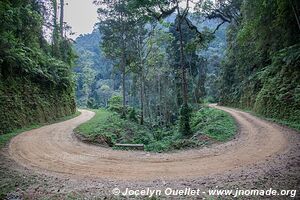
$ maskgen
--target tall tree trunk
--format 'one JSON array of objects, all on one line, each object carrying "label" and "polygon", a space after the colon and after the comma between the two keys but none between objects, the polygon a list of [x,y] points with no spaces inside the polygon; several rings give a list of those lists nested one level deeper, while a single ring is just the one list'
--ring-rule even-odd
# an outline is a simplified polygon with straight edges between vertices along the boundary
[{"label": "tall tree trunk", "polygon": [[140,103],[141,107],[140,120],[140,124],[143,125],[144,123],[144,82],[143,71],[141,74],[141,79],[140,94]]},{"label": "tall tree trunk", "polygon": [[162,96],[161,81],[161,77],[162,76],[158,75],[158,85],[159,101],[159,124],[161,125],[163,124],[162,115]]},{"label": "tall tree trunk", "polygon": [[145,93],[145,94],[147,98],[145,98],[146,105],[147,111],[148,116],[150,124],[152,124],[152,112],[153,108],[151,108],[151,102],[150,87]]},{"label": "tall tree trunk", "polygon": [[60,0],[60,30],[61,38],[65,37],[64,36],[64,0]]},{"label": "tall tree trunk", "polygon": [[[179,130],[181,134],[187,136],[191,134],[190,121],[190,112],[188,104],[188,89],[186,73],[186,68],[184,58],[184,47],[183,40],[182,23],[185,17],[186,17],[186,13],[180,14],[179,6],[177,1],[178,22],[179,37],[180,43],[180,62],[182,73],[182,87],[183,103],[180,111],[180,115]],[[188,4],[189,0],[187,0],[187,5],[186,9],[188,9]]]},{"label": "tall tree trunk", "polygon": [[58,38],[59,34],[58,33],[57,16],[57,0],[52,0],[53,12],[53,25],[52,42],[52,56],[57,57],[59,56],[58,51],[59,50],[58,47]]},{"label": "tall tree trunk", "polygon": [[123,102],[123,109],[125,113],[126,103],[126,90],[125,86],[126,72],[125,61],[124,61],[125,59],[123,55],[122,62],[122,86]]},{"label": "tall tree trunk", "polygon": [[299,16],[295,7],[292,1],[290,0],[289,1],[290,3],[295,17],[298,27],[299,31],[300,29],[300,21]]},{"label": "tall tree trunk", "polygon": [[180,37],[180,64],[182,72],[182,83],[183,101],[183,105],[188,105],[188,94],[187,83],[186,72],[186,68],[184,62],[184,51],[183,40],[182,25],[181,27],[182,20],[180,16],[179,20],[180,20],[178,24],[179,33]]},{"label": "tall tree trunk", "polygon": [[123,100],[123,106],[125,110],[126,104],[126,95],[125,80],[125,66],[123,63],[122,70],[122,86]]}]

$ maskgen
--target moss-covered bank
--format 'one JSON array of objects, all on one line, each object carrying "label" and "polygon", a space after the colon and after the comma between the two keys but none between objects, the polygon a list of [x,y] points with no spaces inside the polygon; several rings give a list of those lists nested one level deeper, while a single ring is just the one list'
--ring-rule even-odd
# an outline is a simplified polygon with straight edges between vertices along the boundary
[{"label": "moss-covered bank", "polygon": [[56,87],[50,87],[46,84],[40,84],[24,77],[10,77],[4,80],[0,80],[0,134],[8,133],[16,129],[23,128],[33,124],[49,122],[65,116],[73,114],[76,112],[76,108],[73,89],[65,88],[67,89]]}]

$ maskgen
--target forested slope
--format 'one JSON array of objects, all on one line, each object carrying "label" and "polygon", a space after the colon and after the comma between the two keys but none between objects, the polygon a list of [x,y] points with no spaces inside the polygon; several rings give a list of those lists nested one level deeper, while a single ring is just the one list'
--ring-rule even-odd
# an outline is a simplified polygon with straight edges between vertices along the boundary
[{"label": "forested slope", "polygon": [[0,134],[6,133],[14,129],[24,127],[34,123],[47,122],[74,113],[76,109],[74,98],[73,84],[71,67],[73,56],[69,41],[59,36],[58,25],[54,22],[52,29],[47,30],[48,34],[53,31],[51,46],[44,38],[43,27],[46,24],[45,19],[46,11],[52,11],[50,3],[50,8],[38,1],[25,1],[13,0],[11,1],[1,1],[0,4],[0,113]]},{"label": "forested slope", "polygon": [[232,106],[250,110],[269,118],[279,119],[284,121],[299,129],[300,115],[300,29],[297,19],[299,20],[299,10],[300,6],[299,1],[284,1],[270,0],[266,1],[252,0],[241,3],[239,20],[235,23],[231,23],[228,32],[228,44],[226,58],[222,67],[222,72],[220,90],[220,101],[222,105]]},{"label": "forested slope", "polygon": [[119,85],[117,80],[113,79],[113,66],[111,61],[105,58],[99,45],[101,37],[98,28],[91,33],[79,36],[75,41],[74,48],[79,57],[76,62],[75,68],[76,80],[76,96],[77,104],[82,107],[86,107],[95,108],[100,106],[105,107],[107,104],[108,98],[110,98],[114,92],[114,90],[118,89]]},{"label": "forested slope", "polygon": [[[107,107],[108,99],[112,96],[120,95],[121,91],[120,84],[121,83],[119,70],[117,68],[114,64],[113,60],[106,58],[103,52],[103,49],[100,44],[101,42],[101,36],[98,29],[95,29],[92,33],[79,36],[75,41],[74,48],[78,56],[74,69],[76,76],[76,96],[77,104],[82,107],[96,108],[101,107]],[[207,47],[202,49],[197,53],[200,58],[201,56],[201,65],[207,77],[202,80],[205,82],[205,91],[207,98],[216,101],[218,97],[217,82],[218,80],[221,62],[224,56],[224,52],[226,45],[226,41],[225,37],[227,24],[225,24],[216,31],[215,36],[207,45]],[[127,89],[130,90],[129,95],[137,94],[137,77],[134,77],[134,74],[128,74],[126,81],[130,88]],[[220,21],[216,20],[207,20],[202,23],[197,24],[197,27],[201,30],[206,29],[209,27],[216,27]],[[166,19],[166,23],[174,23],[176,16],[172,15]],[[137,104],[137,98],[129,98],[129,104],[133,105]],[[168,32],[168,27],[164,29]]]}]

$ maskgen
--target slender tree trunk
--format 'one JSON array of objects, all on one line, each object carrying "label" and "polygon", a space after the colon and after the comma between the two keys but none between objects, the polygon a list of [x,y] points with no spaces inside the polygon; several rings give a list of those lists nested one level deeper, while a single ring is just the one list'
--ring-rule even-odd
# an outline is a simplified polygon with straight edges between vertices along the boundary
[{"label": "slender tree trunk", "polygon": [[126,74],[125,59],[123,54],[122,61],[122,86],[123,102],[123,107],[125,113],[126,103],[126,93],[125,82]]},{"label": "slender tree trunk", "polygon": [[300,23],[299,16],[295,7],[292,1],[290,0],[289,1],[290,3],[295,17],[298,27],[299,31],[300,29]]},{"label": "slender tree trunk", "polygon": [[181,22],[182,20],[180,17],[179,21],[180,20],[178,24],[179,33],[180,37],[180,62],[182,73],[182,83],[183,101],[183,105],[188,105],[188,94],[187,83],[186,72],[186,68],[184,62],[184,54],[183,37]]},{"label": "slender tree trunk", "polygon": [[159,100],[159,123],[161,126],[163,122],[162,117],[162,98],[161,83],[161,78],[159,74],[158,77],[158,86]]},{"label": "slender tree trunk", "polygon": [[147,104],[148,100],[148,95],[145,87],[145,83],[144,86],[144,101],[143,105],[144,109],[144,120],[145,122],[145,117],[149,117],[148,108],[148,102]]},{"label": "slender tree trunk", "polygon": [[141,107],[140,120],[140,124],[143,125],[144,123],[144,81],[143,72],[141,72],[141,79],[140,94],[140,101]]},{"label": "slender tree trunk", "polygon": [[60,0],[60,33],[62,39],[64,36],[64,0]]},{"label": "slender tree trunk", "polygon": [[165,127],[167,127],[169,123],[169,120],[168,115],[169,117],[168,112],[167,104],[165,101],[164,106],[164,123]]},{"label": "slender tree trunk", "polygon": [[[125,112],[126,106],[126,90],[125,86],[126,70],[126,55],[125,57],[126,49],[126,39],[124,23],[122,23],[121,26],[121,32],[123,41],[122,42],[122,58],[121,62],[122,80],[122,86],[123,104],[123,115],[125,118],[126,114]],[[124,13],[125,12],[121,11],[121,21],[123,22]],[[121,2],[120,0],[119,0],[119,6]]]},{"label": "slender tree trunk", "polygon": [[52,55],[56,57],[58,57],[58,33],[57,16],[57,0],[52,0],[53,10],[53,25],[52,42]]},{"label": "slender tree trunk", "polygon": [[52,0],[53,6],[53,15],[54,13],[53,17],[53,21],[54,31],[53,29],[54,32],[57,31],[57,0]]},{"label": "slender tree trunk", "polygon": [[151,95],[149,94],[149,90],[151,89],[147,90],[147,99],[145,99],[146,101],[148,113],[148,117],[149,117],[150,124],[152,124],[152,112],[150,112],[154,109],[152,108],[151,107]]},{"label": "slender tree trunk", "polygon": [[[190,116],[188,104],[188,86],[186,74],[186,68],[184,58],[184,48],[183,39],[182,24],[183,20],[186,16],[186,13],[183,13],[183,15],[180,14],[179,6],[178,5],[178,0],[177,3],[178,21],[178,26],[180,41],[180,62],[182,73],[182,88],[183,102],[182,107],[180,111],[180,121],[179,130],[182,134],[186,136],[191,134],[190,125]],[[187,0],[187,5],[186,9],[188,9],[188,4],[189,0]]]}]

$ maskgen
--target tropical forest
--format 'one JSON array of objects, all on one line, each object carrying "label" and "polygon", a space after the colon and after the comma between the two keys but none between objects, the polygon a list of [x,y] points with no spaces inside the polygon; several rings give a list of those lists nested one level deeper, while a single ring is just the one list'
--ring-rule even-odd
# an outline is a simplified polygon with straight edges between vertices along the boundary
[{"label": "tropical forest", "polygon": [[37,199],[238,199],[295,199],[300,198],[300,83],[300,1],[294,0],[71,0],[0,0],[0,199],[14,200]]}]

